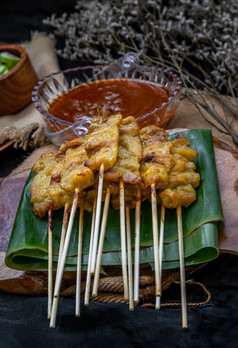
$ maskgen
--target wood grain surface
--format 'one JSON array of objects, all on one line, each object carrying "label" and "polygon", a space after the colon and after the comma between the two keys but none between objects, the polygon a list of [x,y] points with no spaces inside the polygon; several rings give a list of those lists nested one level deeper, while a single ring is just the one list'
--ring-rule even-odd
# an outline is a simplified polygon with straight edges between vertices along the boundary
[{"label": "wood grain surface", "polygon": [[219,248],[220,252],[227,252],[231,253],[238,254],[238,150],[232,149],[224,143],[214,137],[214,145],[216,164],[222,204],[224,219],[224,227],[219,233]]}]

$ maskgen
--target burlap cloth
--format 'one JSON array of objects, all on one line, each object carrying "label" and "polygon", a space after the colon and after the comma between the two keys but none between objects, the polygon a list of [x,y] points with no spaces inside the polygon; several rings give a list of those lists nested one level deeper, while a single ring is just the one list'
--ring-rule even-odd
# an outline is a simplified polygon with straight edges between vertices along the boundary
[{"label": "burlap cloth", "polygon": [[[32,104],[15,115],[5,116],[0,118],[0,144],[8,139],[13,139],[18,146],[26,147],[26,145],[36,146],[40,146],[25,160],[23,164],[11,173],[14,174],[30,168],[40,156],[42,154],[50,151],[57,152],[57,147],[52,144],[48,144],[42,128],[43,125],[41,117]],[[181,128],[196,129],[200,128],[211,129],[214,136],[220,139],[232,147],[235,147],[232,139],[229,134],[225,133],[209,114],[200,110],[186,98],[182,98],[178,108],[174,116],[169,123],[168,128]],[[31,42],[24,44],[39,78],[59,69],[54,51],[54,41],[45,35],[37,33],[33,35]],[[109,267],[106,270],[107,275],[101,277],[99,284],[99,293],[97,298],[90,299],[103,302],[119,302],[124,303],[123,294],[123,283],[121,273],[121,269],[116,267]],[[47,295],[47,275],[43,272],[21,272],[17,280],[15,276],[11,289],[11,284],[8,279],[7,287],[10,292],[24,293],[28,287],[29,289],[28,294],[37,295]],[[154,306],[155,299],[154,274],[148,265],[141,266],[140,281],[140,305],[145,307]],[[203,266],[187,267],[186,271],[187,283],[194,285],[202,289],[202,293],[198,301],[195,302],[187,300],[189,305],[200,305],[206,303],[210,300],[210,295],[208,290],[201,284],[197,282],[193,282],[189,277],[192,273]],[[61,295],[68,296],[75,296],[75,272],[65,272],[61,290]],[[178,283],[180,278],[178,270],[163,270],[162,290],[164,291],[169,288],[173,284]],[[223,117],[227,120],[231,119],[230,115],[216,99],[211,99],[210,102]],[[171,305],[179,305],[179,300],[174,302],[172,301],[162,302],[162,306]],[[233,126],[236,131],[238,130],[237,120],[233,120]],[[85,283],[85,273],[82,276],[82,286],[84,289]],[[178,284],[177,289],[179,295],[180,289]]]}]

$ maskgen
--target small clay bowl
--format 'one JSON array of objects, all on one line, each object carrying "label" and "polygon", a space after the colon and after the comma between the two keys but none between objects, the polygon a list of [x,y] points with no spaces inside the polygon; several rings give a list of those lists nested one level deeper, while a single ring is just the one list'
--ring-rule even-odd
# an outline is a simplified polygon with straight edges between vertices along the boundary
[{"label": "small clay bowl", "polygon": [[20,110],[26,106],[31,102],[31,96],[33,88],[38,81],[38,78],[33,68],[29,58],[24,48],[20,46],[13,44],[0,44],[0,52],[6,51],[20,57],[20,61],[6,74],[0,77],[0,116],[14,113]]}]

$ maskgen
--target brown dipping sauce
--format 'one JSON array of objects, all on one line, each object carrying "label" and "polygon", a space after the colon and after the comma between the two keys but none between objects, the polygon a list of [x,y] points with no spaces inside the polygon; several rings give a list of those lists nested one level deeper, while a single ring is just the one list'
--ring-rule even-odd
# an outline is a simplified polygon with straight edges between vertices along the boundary
[{"label": "brown dipping sauce", "polygon": [[[167,101],[170,95],[165,89],[152,82],[144,81],[133,79],[117,79],[113,80],[104,80],[89,84],[83,85],[54,101],[50,106],[48,112],[57,118],[73,124],[79,116],[85,115],[93,118],[99,115],[97,109],[99,105],[103,105],[109,107],[113,114],[122,114],[123,117],[132,116],[138,118],[149,113],[160,106]],[[148,119],[142,120],[138,120],[141,127],[150,124],[160,124],[160,122],[164,117],[164,108],[156,111],[156,115],[152,115],[148,123]],[[175,112],[172,110],[169,116],[168,114],[166,119]]]}]

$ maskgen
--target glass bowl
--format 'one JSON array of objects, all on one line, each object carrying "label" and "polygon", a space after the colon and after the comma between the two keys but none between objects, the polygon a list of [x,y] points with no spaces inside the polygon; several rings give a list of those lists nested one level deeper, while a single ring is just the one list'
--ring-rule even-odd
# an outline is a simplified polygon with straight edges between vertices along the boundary
[{"label": "glass bowl", "polygon": [[[107,89],[110,90],[111,84],[113,85],[115,81],[119,81],[130,86],[129,91],[126,86],[123,98],[124,107],[131,106],[129,100],[135,94],[134,105],[137,110],[135,114],[133,111],[133,104],[130,115],[135,116],[140,127],[154,124],[164,128],[177,109],[182,89],[182,84],[180,78],[170,70],[154,66],[144,66],[139,64],[139,60],[137,55],[133,53],[128,53],[127,55],[108,65],[100,65],[71,68],[66,70],[53,73],[40,80],[33,90],[32,96],[32,100],[36,108],[41,114],[45,122],[45,132],[52,142],[59,145],[65,140],[69,140],[87,134],[88,126],[92,117],[97,117],[97,107],[102,104],[109,109],[113,113],[120,113],[125,116],[118,108],[112,92],[108,98],[102,103],[99,100],[98,105],[94,105],[92,110],[82,112],[78,111],[77,115],[74,119],[69,121],[67,117],[61,118],[52,114],[51,110],[53,105],[63,100],[64,97],[71,96],[81,89],[86,87],[98,86],[103,83],[107,84]],[[150,98],[139,96],[137,99],[137,95],[133,88],[133,83],[138,84],[142,83],[157,93],[162,93],[167,96],[161,101],[159,97],[150,103]]]}]

